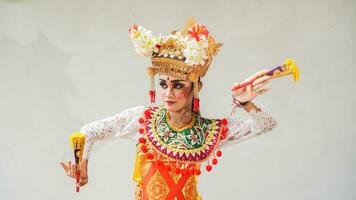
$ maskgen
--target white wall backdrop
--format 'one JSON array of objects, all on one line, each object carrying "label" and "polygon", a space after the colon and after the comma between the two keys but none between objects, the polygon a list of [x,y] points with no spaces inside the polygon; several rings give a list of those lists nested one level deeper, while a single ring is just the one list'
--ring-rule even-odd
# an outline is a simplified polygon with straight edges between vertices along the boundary
[{"label": "white wall backdrop", "polygon": [[[132,199],[135,185],[131,179],[134,163],[135,143],[125,140],[119,140],[97,143],[90,158],[89,169],[89,183],[78,195],[74,191],[74,181],[66,177],[57,161],[72,159],[72,153],[69,143],[69,135],[80,128],[84,123],[116,114],[126,108],[147,103],[148,78],[144,71],[150,61],[135,54],[127,32],[128,27],[136,21],[156,33],[168,33],[174,29],[181,28],[188,16],[194,16],[199,22],[207,25],[213,35],[224,44],[203,81],[202,100],[202,114],[208,117],[222,117],[228,115],[231,109],[230,86],[235,82],[241,81],[256,71],[280,64],[288,57],[294,58],[301,69],[300,83],[294,84],[291,76],[273,80],[270,85],[272,90],[255,99],[266,107],[278,122],[278,126],[271,132],[226,149],[223,158],[212,174],[202,174],[198,188],[205,200],[227,199],[238,200],[316,200],[356,200],[355,116],[356,86],[356,39],[356,1],[352,0],[273,0],[269,1],[261,0],[216,1],[200,0],[163,1],[111,0],[45,0],[41,1],[19,0],[0,0],[0,200]],[[243,119],[244,113],[236,113]]]}]

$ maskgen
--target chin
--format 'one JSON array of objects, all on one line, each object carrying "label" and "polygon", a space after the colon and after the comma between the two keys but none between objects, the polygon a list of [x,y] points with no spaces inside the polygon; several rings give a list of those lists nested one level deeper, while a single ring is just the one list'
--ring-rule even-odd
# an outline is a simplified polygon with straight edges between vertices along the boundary
[{"label": "chin", "polygon": [[176,112],[176,109],[170,106],[166,106],[165,104],[164,108],[168,111],[171,112]]},{"label": "chin", "polygon": [[184,106],[178,105],[170,105],[164,104],[164,108],[168,110],[167,111],[171,112],[175,113],[173,112],[178,112],[185,108]]},{"label": "chin", "polygon": [[180,109],[176,107],[178,106],[172,105],[174,106],[170,105],[164,104],[164,108],[168,109],[167,110],[167,111],[172,112],[176,112]]}]

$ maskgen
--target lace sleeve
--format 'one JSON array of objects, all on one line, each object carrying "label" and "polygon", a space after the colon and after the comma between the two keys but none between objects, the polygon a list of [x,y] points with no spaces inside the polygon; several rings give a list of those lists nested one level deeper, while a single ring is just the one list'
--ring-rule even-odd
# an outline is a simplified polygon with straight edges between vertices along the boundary
[{"label": "lace sleeve", "polygon": [[271,131],[277,125],[277,121],[272,118],[272,117],[266,110],[263,106],[255,101],[251,101],[256,106],[261,109],[260,111],[252,110],[249,114],[249,118],[239,121],[233,117],[227,117],[229,132],[225,140],[221,140],[220,147],[226,147],[240,142]]},{"label": "lace sleeve", "polygon": [[79,131],[86,135],[85,147],[83,155],[83,159],[88,160],[93,145],[96,141],[103,140],[111,140],[117,138],[124,138],[132,140],[136,142],[138,137],[137,132],[139,126],[138,119],[142,114],[144,110],[144,106],[139,106],[137,107],[131,108],[113,116],[109,117],[96,121],[85,124]]}]

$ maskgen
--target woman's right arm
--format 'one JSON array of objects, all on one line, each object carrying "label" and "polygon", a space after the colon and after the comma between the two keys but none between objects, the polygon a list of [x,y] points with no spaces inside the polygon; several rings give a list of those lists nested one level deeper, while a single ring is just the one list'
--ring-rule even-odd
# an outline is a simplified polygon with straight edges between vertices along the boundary
[{"label": "woman's right arm", "polygon": [[[80,131],[84,134],[86,139],[85,144],[83,155],[83,159],[81,163],[79,186],[87,185],[88,179],[87,171],[88,167],[88,161],[93,144],[97,141],[104,140],[109,140],[117,138],[123,138],[130,139],[137,142],[138,138],[137,132],[139,125],[138,120],[142,115],[144,110],[144,106],[139,106],[132,108],[128,109],[116,115],[103,119],[85,124]],[[60,160],[60,164],[68,176],[75,179],[76,169],[76,165],[69,160],[66,163]]]},{"label": "woman's right arm", "polygon": [[138,120],[143,114],[144,106],[132,107],[134,108],[127,109],[120,113],[119,114],[96,121],[85,124],[80,130],[81,133],[85,134],[85,148],[83,154],[83,160],[88,160],[92,149],[93,144],[97,141],[106,140],[110,140],[118,138],[124,138],[132,140],[137,142],[138,137],[137,132],[139,125]]}]

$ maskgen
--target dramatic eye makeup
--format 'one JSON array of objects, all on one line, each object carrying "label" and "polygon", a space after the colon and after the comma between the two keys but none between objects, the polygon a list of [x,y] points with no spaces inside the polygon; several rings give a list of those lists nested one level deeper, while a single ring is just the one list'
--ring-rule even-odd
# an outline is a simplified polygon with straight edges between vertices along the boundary
[{"label": "dramatic eye makeup", "polygon": [[160,88],[167,89],[168,86],[167,85],[165,80],[160,79],[159,85],[162,87]]},{"label": "dramatic eye makeup", "polygon": [[173,88],[180,89],[184,87],[184,84],[182,84],[178,82],[173,84]]},{"label": "dramatic eye makeup", "polygon": [[[185,85],[183,81],[184,80],[174,80],[170,81],[172,85],[173,88],[176,89],[180,89],[184,87]],[[160,88],[167,89],[168,87],[166,80],[162,79],[160,79],[159,84],[162,87]]]}]

